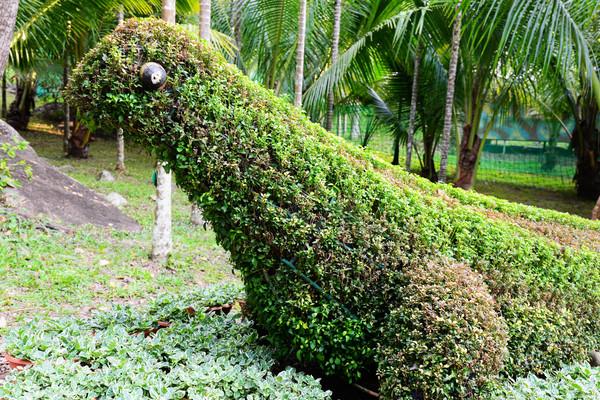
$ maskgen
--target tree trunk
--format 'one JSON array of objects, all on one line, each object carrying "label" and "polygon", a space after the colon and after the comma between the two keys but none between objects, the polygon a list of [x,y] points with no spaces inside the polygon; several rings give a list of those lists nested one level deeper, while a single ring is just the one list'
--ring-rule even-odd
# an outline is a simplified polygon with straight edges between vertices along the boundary
[{"label": "tree trunk", "polygon": [[600,220],[600,196],[599,196],[596,204],[592,212],[592,220]]},{"label": "tree trunk", "polygon": [[[63,151],[65,155],[69,155],[70,151],[69,145],[71,138],[70,124],[71,120],[70,107],[66,99],[63,102],[63,115],[64,113],[63,121],[64,125],[63,130]],[[67,56],[66,57],[66,50],[65,53],[63,68],[63,89],[67,87],[69,80],[69,60]]]},{"label": "tree trunk", "polygon": [[[339,50],[339,42],[340,30],[341,18],[342,0],[335,0],[334,19],[332,49],[331,65],[332,67],[337,63]],[[331,131],[332,129],[334,110],[334,93],[333,88],[329,88],[327,104],[328,106],[327,111],[326,126],[325,126],[328,131]]]},{"label": "tree trunk", "polygon": [[576,167],[576,172],[574,178],[576,185],[578,196],[584,198],[592,200],[596,200],[600,195],[600,132],[596,127],[596,120],[599,115],[594,103],[590,103],[587,110],[582,110],[585,114],[585,118],[576,120],[575,127],[572,136],[572,144],[577,158]]},{"label": "tree trunk", "polygon": [[118,26],[122,24],[124,21],[124,9],[122,5],[121,5],[117,13],[117,24]]},{"label": "tree trunk", "polygon": [[15,99],[10,106],[6,116],[6,122],[10,124],[15,130],[26,130],[31,116],[31,111],[34,107],[35,99],[35,80],[32,74],[28,74],[23,78],[17,80],[17,91]]},{"label": "tree trunk", "polygon": [[200,0],[199,25],[199,33],[200,39],[207,40],[210,44],[211,38],[211,0]]},{"label": "tree trunk", "polygon": [[5,71],[2,75],[2,97],[1,114],[0,114],[2,118],[6,118],[7,112],[7,88],[6,73]]},{"label": "tree trunk", "polygon": [[466,124],[463,128],[463,135],[460,146],[459,151],[458,170],[457,179],[454,185],[469,191],[473,185],[480,147],[482,146],[482,139],[477,135],[474,136],[473,145],[469,149],[469,139],[472,127]]},{"label": "tree trunk", "polygon": [[174,0],[162,0],[162,3],[161,16],[164,21],[175,24],[176,20],[176,1]]},{"label": "tree trunk", "polygon": [[0,9],[0,74],[4,73],[9,53],[18,9],[19,1],[17,0],[3,0]]},{"label": "tree trunk", "polygon": [[[211,37],[211,0],[200,0],[199,25],[199,33],[200,39],[206,40],[210,45]],[[195,226],[203,225],[204,222],[201,209],[194,203],[191,204],[190,220],[191,224]]]},{"label": "tree trunk", "polygon": [[351,140],[354,141],[358,141],[360,138],[360,115],[356,113],[355,112],[352,116],[351,136]]},{"label": "tree trunk", "polygon": [[[244,5],[243,2],[245,0],[231,0],[231,22],[232,36],[234,40],[237,51],[238,57],[241,52],[242,42],[243,41],[241,29],[241,13]],[[237,66],[241,66],[241,59]]]},{"label": "tree trunk", "polygon": [[394,136],[393,147],[393,156],[392,165],[399,165],[400,144],[400,134],[399,136],[398,134]]},{"label": "tree trunk", "polygon": [[[447,178],[447,165],[448,155],[452,125],[452,117],[458,60],[459,46],[460,45],[461,33],[462,12],[460,10],[457,15],[454,23],[452,39],[451,57],[449,65],[448,76],[448,81],[446,101],[444,122],[443,129],[441,147],[441,157],[439,175],[439,182],[445,183]],[[460,7],[460,2],[457,6]]]},{"label": "tree trunk", "polygon": [[78,120],[74,119],[73,124],[73,128],[70,132],[70,137],[68,143],[68,156],[83,159],[87,159],[89,155],[89,145],[91,137],[91,132]]},{"label": "tree trunk", "polygon": [[192,225],[196,226],[200,226],[205,224],[205,223],[201,209],[194,202],[191,206],[190,220]]},{"label": "tree trunk", "polygon": [[435,153],[435,140],[436,134],[435,130],[431,129],[424,129],[424,133],[423,141],[424,147],[423,162],[423,166],[421,172],[421,176],[426,178],[433,182],[438,181],[438,176],[435,167],[434,155]]},{"label": "tree trunk", "polygon": [[120,172],[124,172],[126,169],[125,164],[125,160],[124,137],[124,133],[122,128],[117,128],[117,160],[115,169]]},{"label": "tree trunk", "polygon": [[411,97],[411,105],[409,117],[409,123],[407,135],[407,151],[405,167],[407,171],[411,170],[413,142],[415,129],[418,95],[418,84],[420,68],[420,44],[417,44],[414,63],[412,88]]},{"label": "tree trunk", "polygon": [[[166,172],[160,159],[156,166],[156,197],[155,222],[153,232],[152,251],[151,256],[154,261],[161,263],[166,262],[172,249],[172,239],[171,226],[172,222],[171,215],[171,173]],[[175,24],[175,0],[162,0],[162,19],[169,23]]]},{"label": "tree trunk", "polygon": [[156,167],[157,181],[155,220],[153,235],[152,259],[160,263],[165,263],[172,249],[171,220],[171,172],[167,173],[163,167],[162,163],[158,162]]},{"label": "tree trunk", "polygon": [[294,106],[301,108],[302,106],[302,97],[303,91],[304,69],[305,44],[306,34],[306,14],[307,0],[300,0],[300,8],[299,13],[298,42],[296,56],[296,67],[294,88],[295,92]]},{"label": "tree trunk", "polygon": [[[124,133],[122,128],[118,128],[116,133],[117,155],[116,167],[114,168],[119,172],[123,172],[126,170],[125,163],[125,154],[124,137]],[[124,10],[122,5],[121,5],[117,14],[117,23],[119,27],[124,21]]]}]

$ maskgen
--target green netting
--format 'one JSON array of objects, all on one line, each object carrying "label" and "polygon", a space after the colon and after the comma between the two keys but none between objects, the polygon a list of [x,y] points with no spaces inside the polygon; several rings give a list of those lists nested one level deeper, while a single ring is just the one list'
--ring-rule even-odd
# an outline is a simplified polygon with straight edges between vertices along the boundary
[{"label": "green netting", "polygon": [[[510,181],[515,175],[519,175],[519,182],[538,187],[574,187],[573,177],[575,173],[576,159],[572,149],[563,141],[554,140],[547,141],[531,140],[525,141],[520,139],[524,137],[522,133],[516,140],[490,139],[486,142],[478,170],[478,177],[482,179]],[[389,133],[379,130],[374,132],[369,140],[368,147],[391,157],[393,153],[393,140]],[[343,119],[339,119],[339,131],[337,123],[334,129],[342,136],[358,144],[362,142],[366,124],[363,117],[360,123],[360,134],[352,133],[352,118],[350,115],[344,125]],[[449,171],[453,172],[456,165],[456,144],[453,136],[449,157]],[[420,168],[419,159],[413,156],[412,169],[418,171]],[[402,144],[400,152],[401,164],[404,165],[406,149]],[[421,139],[417,137],[417,154],[422,154]],[[434,158],[439,169],[439,150]],[[508,132],[507,128],[498,128],[504,132]]]}]

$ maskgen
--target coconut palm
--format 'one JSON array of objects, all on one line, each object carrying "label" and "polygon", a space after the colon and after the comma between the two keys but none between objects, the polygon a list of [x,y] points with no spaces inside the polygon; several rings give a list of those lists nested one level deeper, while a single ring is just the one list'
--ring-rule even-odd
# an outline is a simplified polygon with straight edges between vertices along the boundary
[{"label": "coconut palm", "polygon": [[[333,34],[331,50],[331,63],[336,64],[338,60],[339,48],[339,44],[340,28],[341,20],[342,0],[335,0],[333,31]],[[327,95],[328,100],[327,107],[328,105],[326,122],[325,126],[327,130],[331,131],[333,125],[334,103],[334,95],[333,90],[331,87]]]},{"label": "coconut palm", "polygon": [[[548,0],[532,2],[521,2],[509,0],[482,1],[478,0],[464,0],[461,5],[461,10],[468,18],[462,33],[464,39],[461,43],[460,52],[461,71],[458,78],[462,80],[463,91],[462,95],[464,120],[460,142],[457,178],[454,184],[463,188],[470,188],[474,181],[476,168],[481,154],[481,146],[486,141],[485,127],[481,126],[481,117],[486,104],[494,103],[495,109],[503,106],[497,103],[512,97],[502,94],[495,97],[491,90],[492,86],[501,87],[501,91],[514,90],[513,80],[519,81],[521,75],[531,73],[530,68],[535,67],[541,79],[557,80],[557,73],[567,74],[574,65],[581,66],[586,86],[592,91],[597,79],[594,69],[595,61],[586,32],[600,8],[596,0],[579,0],[567,2],[560,0]],[[600,100],[600,90],[594,95]],[[502,74],[497,73],[500,67],[504,70]]]},{"label": "coconut palm", "polygon": [[298,32],[298,41],[296,57],[296,71],[294,81],[294,104],[298,107],[302,107],[302,97],[304,74],[304,59],[305,53],[306,31],[306,16],[307,0],[300,0],[299,3]]},{"label": "coconut palm", "polygon": [[454,99],[458,61],[459,49],[461,37],[462,13],[459,2],[456,7],[458,11],[453,24],[453,30],[451,44],[451,53],[448,71],[448,78],[445,110],[444,117],[444,122],[440,155],[440,162],[439,181],[443,183],[446,182],[448,153],[450,142],[450,135],[452,126]]}]

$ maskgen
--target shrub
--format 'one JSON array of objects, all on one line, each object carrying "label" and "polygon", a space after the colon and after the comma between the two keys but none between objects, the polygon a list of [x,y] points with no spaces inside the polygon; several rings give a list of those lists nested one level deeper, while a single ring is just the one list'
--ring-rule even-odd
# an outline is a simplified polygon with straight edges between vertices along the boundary
[{"label": "shrub", "polygon": [[260,337],[249,321],[241,319],[239,314],[227,315],[200,312],[194,315],[175,313],[180,319],[169,320],[171,326],[147,337],[142,333],[132,334],[131,326],[139,326],[139,320],[153,321],[155,315],[167,315],[179,305],[187,307],[189,299],[197,301],[196,305],[214,305],[225,299],[232,299],[227,293],[239,295],[238,285],[225,285],[199,290],[179,296],[164,296],[144,309],[131,309],[124,313],[122,307],[90,319],[65,318],[46,320],[39,319],[10,331],[2,344],[11,355],[35,360],[35,365],[27,370],[11,374],[0,388],[0,398],[8,400],[35,399],[67,399],[71,400],[104,399],[148,399],[175,400],[228,399],[232,400],[256,398],[265,399],[325,400],[330,398],[330,393],[321,389],[319,381],[291,368],[277,368],[270,349],[259,343]]},{"label": "shrub", "polygon": [[407,268],[405,275],[408,283],[398,291],[399,305],[390,314],[383,330],[378,372],[380,379],[382,397],[388,399],[412,399],[413,397],[431,399],[456,399],[471,398],[499,374],[506,351],[506,326],[496,309],[496,305],[481,277],[466,266],[441,262]]},{"label": "shrub", "polygon": [[[343,374],[351,380],[374,370],[379,334],[389,314],[398,304],[397,292],[403,283],[402,272],[409,262],[423,264],[433,257],[446,257],[465,264],[481,274],[509,327],[509,352],[503,372],[511,375],[528,371],[530,354],[544,352],[548,347],[540,340],[529,340],[530,346],[522,348],[518,343],[520,326],[535,326],[532,336],[548,337],[528,318],[567,310],[581,327],[565,334],[552,330],[553,357],[539,360],[542,366],[554,367],[560,357],[564,361],[585,359],[587,351],[600,345],[599,253],[565,248],[535,234],[502,221],[490,219],[469,207],[455,205],[411,185],[396,186],[375,171],[374,160],[311,122],[297,109],[251,81],[205,44],[195,42],[182,29],[154,20],[132,20],[117,29],[88,54],[73,75],[67,96],[82,112],[92,114],[101,125],[124,128],[128,135],[148,148],[174,172],[178,183],[203,210],[206,219],[211,222],[220,244],[231,253],[231,259],[244,278],[248,308],[281,357],[293,357],[305,364],[319,366],[328,374]],[[142,64],[152,61],[161,64],[167,72],[166,84],[158,90],[144,90],[139,74]],[[511,309],[516,303],[521,311]]]}]

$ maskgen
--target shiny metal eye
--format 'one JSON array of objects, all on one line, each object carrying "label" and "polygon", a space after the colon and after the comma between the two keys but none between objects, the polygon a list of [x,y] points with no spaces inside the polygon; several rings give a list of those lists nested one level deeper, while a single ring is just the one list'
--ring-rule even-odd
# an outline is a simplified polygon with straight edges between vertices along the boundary
[{"label": "shiny metal eye", "polygon": [[140,76],[142,81],[143,87],[147,90],[156,90],[162,87],[166,81],[167,75],[165,70],[160,64],[153,62],[149,62],[142,65],[140,72]]}]

